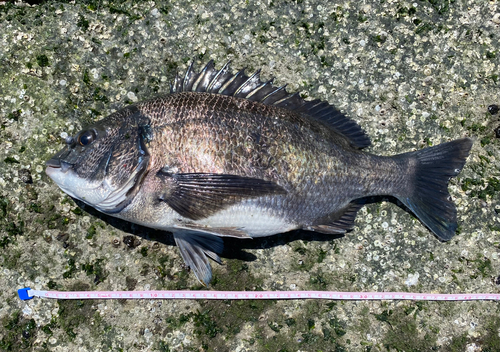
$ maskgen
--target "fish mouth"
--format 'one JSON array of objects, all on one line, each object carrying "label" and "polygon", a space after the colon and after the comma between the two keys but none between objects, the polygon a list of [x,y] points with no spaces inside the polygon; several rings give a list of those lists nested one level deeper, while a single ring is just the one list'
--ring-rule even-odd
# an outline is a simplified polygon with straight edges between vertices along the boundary
[{"label": "fish mouth", "polygon": [[68,179],[74,178],[73,171],[74,164],[66,162],[62,160],[57,155],[45,162],[46,167],[45,172],[63,191],[72,197],[78,199],[83,200],[79,196],[72,191],[72,187],[66,184]]},{"label": "fish mouth", "polygon": [[50,177],[50,173],[56,171],[60,171],[66,174],[68,170],[74,166],[75,165],[64,161],[59,158],[51,158],[45,163],[47,168],[46,167],[46,172]]},{"label": "fish mouth", "polygon": [[64,160],[72,159],[67,157],[71,155],[72,150],[68,148],[64,148],[58,152],[49,159],[46,163],[46,172],[52,179],[52,175],[56,173],[61,172],[65,174],[71,169],[73,169],[75,164]]}]

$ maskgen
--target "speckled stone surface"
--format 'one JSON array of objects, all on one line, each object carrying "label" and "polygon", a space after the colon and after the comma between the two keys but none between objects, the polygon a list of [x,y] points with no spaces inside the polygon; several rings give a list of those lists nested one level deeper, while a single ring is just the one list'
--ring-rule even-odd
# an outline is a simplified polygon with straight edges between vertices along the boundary
[{"label": "speckled stone surface", "polygon": [[500,305],[496,302],[425,302],[393,301],[371,302],[287,301],[90,301],[18,300],[15,290],[27,286],[38,289],[84,290],[201,289],[193,275],[187,271],[170,235],[109,218],[66,197],[44,174],[44,162],[61,147],[64,137],[128,104],[166,92],[177,69],[184,70],[194,57],[197,67],[214,58],[218,67],[230,59],[235,70],[246,66],[257,70],[307,97],[328,100],[358,122],[372,139],[371,152],[387,156],[466,136],[476,140],[463,172],[450,182],[450,191],[459,209],[459,234],[448,243],[440,243],[423,225],[390,200],[366,206],[358,216],[355,229],[342,238],[293,233],[255,241],[226,241],[225,266],[214,265],[213,289],[260,290],[307,290],[405,291],[451,293],[500,292],[500,141],[494,131],[500,124],[499,116],[488,113],[489,104],[500,104],[500,7],[498,1],[382,1],[378,2],[274,1],[236,1],[215,3],[197,0],[165,2],[77,1],[65,4],[48,3],[33,6],[0,2],[0,350],[71,351],[437,351],[500,351]]}]

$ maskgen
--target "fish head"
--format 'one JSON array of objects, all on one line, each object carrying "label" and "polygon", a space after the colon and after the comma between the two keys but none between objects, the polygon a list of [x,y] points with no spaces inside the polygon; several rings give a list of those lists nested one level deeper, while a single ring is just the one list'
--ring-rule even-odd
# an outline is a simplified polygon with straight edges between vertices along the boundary
[{"label": "fish head", "polygon": [[66,193],[72,197],[78,199],[104,213],[117,213],[126,207],[137,192],[147,172],[149,163],[149,155],[146,145],[151,136],[148,119],[139,113],[129,113],[120,111],[84,129],[73,136],[67,137],[65,141],[66,145],[46,163],[46,174]]}]

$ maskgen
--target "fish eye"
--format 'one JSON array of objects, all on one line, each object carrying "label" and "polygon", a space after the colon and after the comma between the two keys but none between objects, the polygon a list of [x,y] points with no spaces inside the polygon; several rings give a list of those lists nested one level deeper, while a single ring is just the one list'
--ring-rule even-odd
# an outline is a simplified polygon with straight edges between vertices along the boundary
[{"label": "fish eye", "polygon": [[80,134],[79,138],[78,136],[78,141],[80,145],[85,146],[89,145],[90,144],[96,139],[96,135],[94,131],[92,130],[87,130]]}]

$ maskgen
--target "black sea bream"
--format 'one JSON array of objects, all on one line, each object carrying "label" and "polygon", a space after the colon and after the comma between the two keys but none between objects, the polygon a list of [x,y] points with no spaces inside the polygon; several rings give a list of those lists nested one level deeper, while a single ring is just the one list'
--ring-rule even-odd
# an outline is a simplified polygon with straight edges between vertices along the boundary
[{"label": "black sea bream", "polygon": [[208,285],[211,279],[211,269],[207,256],[219,262],[223,244],[221,237],[254,238],[300,229],[328,234],[341,234],[352,228],[357,211],[363,206],[365,196],[390,195],[400,200],[441,240],[451,240],[457,227],[456,210],[447,189],[449,179],[461,171],[472,145],[472,140],[464,138],[421,150],[389,157],[374,155],[362,150],[371,144],[369,138],[359,126],[328,103],[317,100],[305,101],[297,94],[288,94],[283,87],[274,87],[271,82],[260,82],[259,72],[248,76],[242,71],[232,75],[227,64],[218,71],[210,61],[198,74],[190,67],[184,76],[175,78],[170,94],[123,108],[66,140],[66,146],[47,162],[46,174],[65,192],[104,213],[148,227],[172,232],[183,258],[203,284]]}]

